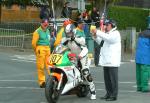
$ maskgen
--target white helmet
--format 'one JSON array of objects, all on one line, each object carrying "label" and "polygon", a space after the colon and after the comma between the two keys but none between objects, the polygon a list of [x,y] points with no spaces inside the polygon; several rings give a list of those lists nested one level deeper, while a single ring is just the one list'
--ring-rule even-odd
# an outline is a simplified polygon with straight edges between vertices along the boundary
[{"label": "white helmet", "polygon": [[65,33],[67,37],[72,37],[74,34],[74,25],[70,24],[68,24],[65,28]]},{"label": "white helmet", "polygon": [[68,33],[73,32],[73,25],[72,24],[68,24],[65,28],[65,32]]}]

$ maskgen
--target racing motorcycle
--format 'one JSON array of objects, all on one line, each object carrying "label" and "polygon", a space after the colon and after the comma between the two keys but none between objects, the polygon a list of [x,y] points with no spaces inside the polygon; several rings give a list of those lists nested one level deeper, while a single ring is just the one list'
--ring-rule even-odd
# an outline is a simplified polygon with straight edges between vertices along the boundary
[{"label": "racing motorcycle", "polygon": [[66,95],[75,94],[79,97],[85,97],[88,95],[89,91],[89,86],[85,80],[81,73],[81,64],[77,58],[76,55],[70,52],[69,48],[63,45],[58,45],[53,51],[50,57],[48,62],[49,64],[50,74],[47,80],[46,79],[45,95],[48,102],[49,103],[56,103],[61,95]]}]

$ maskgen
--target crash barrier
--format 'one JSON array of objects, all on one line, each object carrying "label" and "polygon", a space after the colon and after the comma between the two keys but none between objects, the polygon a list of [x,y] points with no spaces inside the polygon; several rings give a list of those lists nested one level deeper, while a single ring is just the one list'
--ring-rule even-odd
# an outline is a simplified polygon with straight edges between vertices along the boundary
[{"label": "crash barrier", "polygon": [[31,34],[25,34],[24,30],[9,29],[0,28],[0,46],[3,47],[13,47],[20,48],[24,48],[25,38],[27,36]]}]

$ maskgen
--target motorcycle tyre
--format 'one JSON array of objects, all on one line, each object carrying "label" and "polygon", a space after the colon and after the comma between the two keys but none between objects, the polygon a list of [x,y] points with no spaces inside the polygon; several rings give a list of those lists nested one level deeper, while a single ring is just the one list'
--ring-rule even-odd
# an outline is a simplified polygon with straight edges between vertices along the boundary
[{"label": "motorcycle tyre", "polygon": [[[54,93],[54,90],[56,90],[57,86],[54,84],[57,83],[58,85],[58,82],[55,77],[51,76],[49,76],[46,82],[45,93],[46,98],[48,102],[49,103],[56,103],[58,100],[61,93],[61,91],[55,91],[57,94],[57,96],[55,97],[53,97]],[[54,88],[54,86],[55,86],[55,87]]]},{"label": "motorcycle tyre", "polygon": [[86,97],[89,93],[89,89],[90,91],[89,86],[89,85],[82,84],[78,86],[78,91],[76,95],[79,97]]}]

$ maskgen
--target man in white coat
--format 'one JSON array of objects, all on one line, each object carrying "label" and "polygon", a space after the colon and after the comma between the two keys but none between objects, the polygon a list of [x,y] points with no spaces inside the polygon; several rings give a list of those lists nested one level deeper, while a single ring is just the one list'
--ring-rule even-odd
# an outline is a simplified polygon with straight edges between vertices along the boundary
[{"label": "man in white coat", "polygon": [[117,100],[118,92],[118,67],[120,66],[121,56],[121,39],[119,31],[117,29],[115,20],[109,19],[105,21],[106,31],[104,32],[101,31],[96,29],[92,29],[91,31],[93,38],[96,42],[100,44],[103,39],[104,41],[104,43],[102,47],[100,52],[100,56],[99,65],[103,66],[104,70],[104,81],[105,83],[106,95],[103,97],[100,98],[107,101],[113,101]]}]

